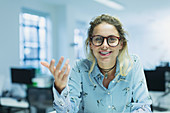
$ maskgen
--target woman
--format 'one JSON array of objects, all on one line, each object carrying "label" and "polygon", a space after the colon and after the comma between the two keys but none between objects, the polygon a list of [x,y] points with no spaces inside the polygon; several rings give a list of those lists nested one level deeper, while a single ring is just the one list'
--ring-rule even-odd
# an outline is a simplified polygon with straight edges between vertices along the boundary
[{"label": "woman", "polygon": [[69,65],[69,61],[68,59],[61,70],[60,69],[64,58],[62,56],[55,68],[54,66],[55,60],[52,60],[50,64],[46,62],[41,62],[41,64],[48,68],[54,76],[55,80],[53,89],[54,97],[54,107],[58,113],[63,113],[67,112],[74,113],[100,113],[123,112],[151,112],[150,107],[152,102],[149,96],[143,69],[139,59],[136,55],[128,56],[127,41],[125,37],[125,33],[119,20],[109,15],[104,14],[97,17],[90,23],[90,27],[88,31],[88,37],[86,40],[86,47],[88,55],[87,59],[84,59],[77,61],[69,76],[70,67]]}]

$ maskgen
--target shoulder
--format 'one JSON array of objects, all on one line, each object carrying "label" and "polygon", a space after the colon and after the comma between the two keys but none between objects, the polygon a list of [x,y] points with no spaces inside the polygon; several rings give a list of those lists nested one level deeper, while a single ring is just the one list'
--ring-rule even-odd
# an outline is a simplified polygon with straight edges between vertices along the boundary
[{"label": "shoulder", "polygon": [[92,63],[90,60],[86,59],[78,59],[77,61],[76,59],[75,65],[72,67],[76,68],[75,67],[79,69],[80,70],[88,71],[89,70]]},{"label": "shoulder", "polygon": [[139,61],[140,63],[140,57],[138,55],[134,54],[130,55],[130,56],[133,63],[134,64],[138,63]]},{"label": "shoulder", "polygon": [[135,72],[137,70],[143,68],[143,65],[139,56],[135,54],[129,56],[131,56],[131,59],[133,63],[133,68]]}]

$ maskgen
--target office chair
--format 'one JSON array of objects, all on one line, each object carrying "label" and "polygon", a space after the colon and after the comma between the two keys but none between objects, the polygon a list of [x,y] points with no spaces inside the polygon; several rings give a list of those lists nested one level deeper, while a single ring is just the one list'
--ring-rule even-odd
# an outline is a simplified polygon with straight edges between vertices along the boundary
[{"label": "office chair", "polygon": [[53,106],[53,100],[52,89],[51,87],[47,88],[29,87],[31,88],[28,88],[27,93],[28,103],[29,101],[30,107],[32,106],[36,108],[37,113],[46,113],[46,109]]}]

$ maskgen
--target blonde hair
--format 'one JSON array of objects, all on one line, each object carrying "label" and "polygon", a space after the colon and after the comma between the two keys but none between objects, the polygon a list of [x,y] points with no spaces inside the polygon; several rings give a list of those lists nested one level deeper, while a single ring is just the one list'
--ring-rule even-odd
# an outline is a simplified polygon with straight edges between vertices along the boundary
[{"label": "blonde hair", "polygon": [[126,76],[131,69],[133,64],[131,59],[128,53],[127,40],[125,37],[126,32],[124,30],[122,27],[122,25],[119,20],[119,19],[109,15],[103,14],[102,15],[97,17],[93,20],[90,22],[90,26],[88,30],[88,36],[85,42],[86,47],[86,51],[87,59],[91,61],[92,61],[92,63],[91,67],[89,71],[89,79],[90,77],[90,73],[92,72],[96,62],[95,57],[92,51],[89,46],[90,40],[91,42],[90,38],[93,34],[93,31],[95,27],[103,22],[105,22],[114,26],[115,26],[118,32],[121,39],[120,41],[124,42],[123,43],[123,47],[120,51],[118,55],[119,65],[120,71],[118,75]]}]

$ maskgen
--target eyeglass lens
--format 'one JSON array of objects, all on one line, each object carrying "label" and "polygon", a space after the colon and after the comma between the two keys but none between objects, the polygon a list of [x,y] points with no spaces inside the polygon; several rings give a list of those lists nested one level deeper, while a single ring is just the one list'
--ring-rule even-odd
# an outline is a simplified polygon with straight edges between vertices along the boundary
[{"label": "eyeglass lens", "polygon": [[107,37],[99,36],[101,35],[95,35],[97,36],[93,36],[92,39],[92,43],[96,46],[101,46],[103,44],[105,37],[107,40],[107,44],[110,46],[114,47],[118,45],[119,44],[119,40],[118,37],[112,35]]}]

